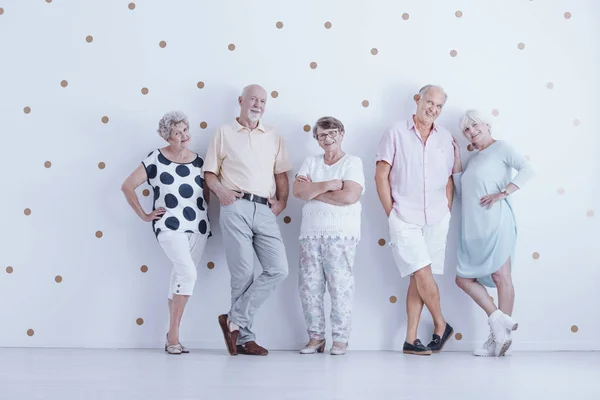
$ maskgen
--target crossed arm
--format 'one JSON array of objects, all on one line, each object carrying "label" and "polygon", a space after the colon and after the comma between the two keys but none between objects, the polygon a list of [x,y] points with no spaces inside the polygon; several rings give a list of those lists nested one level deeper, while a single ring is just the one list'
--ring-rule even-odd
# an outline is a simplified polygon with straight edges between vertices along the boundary
[{"label": "crossed arm", "polygon": [[362,192],[361,185],[353,181],[348,180],[344,181],[340,180],[336,180],[313,183],[309,177],[300,175],[296,177],[293,186],[293,195],[296,197],[306,201],[313,200],[321,201],[333,205],[343,206],[356,203],[359,199]]}]

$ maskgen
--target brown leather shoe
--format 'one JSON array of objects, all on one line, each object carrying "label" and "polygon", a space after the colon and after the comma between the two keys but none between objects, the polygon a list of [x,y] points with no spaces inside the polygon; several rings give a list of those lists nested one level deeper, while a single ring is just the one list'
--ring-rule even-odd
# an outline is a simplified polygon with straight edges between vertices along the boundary
[{"label": "brown leather shoe", "polygon": [[237,346],[236,348],[237,339],[239,332],[238,330],[230,331],[228,325],[228,319],[226,314],[222,314],[224,315],[219,315],[218,320],[220,326],[224,336],[226,346],[229,354],[233,356],[238,355]]},{"label": "brown leather shoe", "polygon": [[237,351],[239,354],[250,355],[260,356],[264,356],[268,355],[268,350],[264,348],[259,345],[254,341],[249,341],[251,342],[248,342],[243,345],[238,345],[237,347]]}]

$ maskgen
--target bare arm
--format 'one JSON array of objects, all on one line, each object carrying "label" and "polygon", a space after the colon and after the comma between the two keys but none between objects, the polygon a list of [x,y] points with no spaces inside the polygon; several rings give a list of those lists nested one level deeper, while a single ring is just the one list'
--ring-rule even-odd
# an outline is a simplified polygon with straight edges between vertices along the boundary
[{"label": "bare arm", "polygon": [[452,176],[448,177],[448,181],[446,189],[446,194],[448,201],[448,206],[449,210],[452,210],[452,207],[454,195],[454,184]]},{"label": "bare arm", "polygon": [[314,198],[315,199],[329,204],[341,206],[350,205],[356,203],[360,198],[362,191],[362,186],[356,182],[348,180],[343,182],[343,187],[341,190],[331,191],[326,192],[319,195]]},{"label": "bare arm", "polygon": [[391,193],[391,187],[389,181],[389,176],[391,169],[391,165],[384,161],[379,161],[376,165],[376,173],[375,178],[378,195],[381,203],[387,216],[389,216],[392,210],[393,206],[393,201]]},{"label": "bare arm", "polygon": [[289,181],[287,172],[282,172],[284,173],[275,174],[276,194],[276,200],[270,199],[269,201],[271,205],[271,210],[276,216],[280,214],[286,207],[289,194]]},{"label": "bare arm", "polygon": [[148,214],[144,211],[135,192],[136,188],[145,182],[147,178],[146,172],[143,164],[140,164],[126,179],[122,185],[121,189],[125,196],[127,201],[137,215],[143,220],[147,222],[160,218],[165,211],[164,209],[160,208]]}]

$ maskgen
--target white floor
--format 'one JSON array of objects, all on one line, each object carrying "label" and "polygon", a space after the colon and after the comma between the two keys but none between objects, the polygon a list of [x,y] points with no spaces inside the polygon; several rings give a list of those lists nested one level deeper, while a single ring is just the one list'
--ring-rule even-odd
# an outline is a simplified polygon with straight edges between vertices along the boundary
[{"label": "white floor", "polygon": [[302,356],[294,352],[272,352],[268,357],[228,356],[224,352],[196,350],[187,355],[170,356],[159,350],[105,350],[0,348],[0,400],[58,399],[62,400],[125,399],[163,400],[188,399],[236,399],[240,400],[327,399],[486,399],[600,399],[600,352],[515,353],[509,357],[494,359],[475,358],[468,353],[447,352],[431,357],[406,356],[395,352],[350,352],[345,356],[316,355]]}]

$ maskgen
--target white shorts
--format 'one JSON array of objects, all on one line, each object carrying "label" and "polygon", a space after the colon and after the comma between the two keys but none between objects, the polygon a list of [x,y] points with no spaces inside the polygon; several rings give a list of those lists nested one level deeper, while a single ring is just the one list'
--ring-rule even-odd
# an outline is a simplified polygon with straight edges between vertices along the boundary
[{"label": "white shorts", "polygon": [[390,243],[395,261],[402,277],[405,277],[431,264],[433,274],[443,274],[445,258],[445,252],[450,219],[451,216],[449,212],[440,222],[434,225],[423,226],[407,223],[400,219],[395,210],[392,210],[388,219],[390,235]]},{"label": "white shorts", "polygon": [[197,272],[196,268],[202,258],[207,241],[209,235],[200,233],[169,231],[161,231],[158,236],[158,240],[166,255],[172,263],[173,268],[170,277],[170,281],[168,297],[170,300],[174,294],[179,295],[192,295],[197,277]]}]

